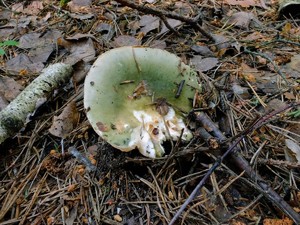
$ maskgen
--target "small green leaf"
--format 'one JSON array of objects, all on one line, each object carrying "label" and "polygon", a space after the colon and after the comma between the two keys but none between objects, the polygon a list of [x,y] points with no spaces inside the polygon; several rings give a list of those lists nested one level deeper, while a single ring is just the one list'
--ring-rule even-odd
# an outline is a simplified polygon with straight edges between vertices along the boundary
[{"label": "small green leaf", "polygon": [[60,7],[62,7],[66,6],[69,1],[70,3],[70,0],[60,0]]},{"label": "small green leaf", "polygon": [[289,113],[288,112],[288,116],[290,116],[294,118],[296,118],[300,116],[300,110],[296,110],[294,111],[293,111]]},{"label": "small green leaf", "polygon": [[5,55],[5,51],[1,48],[0,49],[0,56]]},{"label": "small green leaf", "polygon": [[12,40],[8,40],[1,43],[3,43],[3,46],[16,46],[20,43],[18,41]]}]

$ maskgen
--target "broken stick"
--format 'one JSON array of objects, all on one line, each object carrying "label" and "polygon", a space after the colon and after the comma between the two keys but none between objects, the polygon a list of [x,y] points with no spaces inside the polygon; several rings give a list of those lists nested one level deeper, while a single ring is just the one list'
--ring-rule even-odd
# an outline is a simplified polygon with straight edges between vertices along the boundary
[{"label": "broken stick", "polygon": [[27,117],[36,109],[36,105],[39,100],[48,96],[52,91],[56,89],[62,84],[68,81],[72,74],[72,67],[73,66],[61,63],[58,63],[51,65],[42,71],[41,75],[40,75],[34,80],[5,108],[0,112],[0,144],[20,130],[25,124]]}]

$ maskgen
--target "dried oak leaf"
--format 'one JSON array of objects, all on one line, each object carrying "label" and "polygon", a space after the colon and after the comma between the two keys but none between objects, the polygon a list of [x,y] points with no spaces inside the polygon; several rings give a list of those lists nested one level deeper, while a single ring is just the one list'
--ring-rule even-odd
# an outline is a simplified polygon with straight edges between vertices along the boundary
[{"label": "dried oak leaf", "polygon": [[194,66],[195,64],[195,69],[200,72],[205,72],[215,67],[216,67],[219,62],[219,60],[217,58],[213,57],[202,58],[201,56],[195,55],[191,60],[191,62]]},{"label": "dried oak leaf", "polygon": [[154,40],[149,46],[149,47],[154,48],[165,49],[167,46],[166,42],[162,40]]},{"label": "dried oak leaf", "polygon": [[69,2],[68,1],[68,5],[69,9],[72,13],[87,13],[91,12],[91,7],[92,1],[90,0],[73,0]]},{"label": "dried oak leaf", "polygon": [[42,1],[32,1],[22,12],[29,15],[37,15],[44,9]]},{"label": "dried oak leaf", "polygon": [[195,45],[191,46],[191,49],[202,56],[209,57],[210,57],[214,56],[213,52],[206,46],[198,45]]},{"label": "dried oak leaf", "polygon": [[39,62],[46,63],[49,57],[56,48],[57,39],[61,37],[61,35],[62,35],[60,31],[53,29],[55,30],[50,30],[42,34],[43,33],[38,33],[36,32],[23,35],[20,39],[20,42],[18,47],[22,48],[29,49],[28,56],[31,61],[35,63],[41,63]]},{"label": "dried oak leaf", "polygon": [[142,16],[139,22],[141,27],[142,27],[141,30],[145,35],[149,32],[151,31],[159,28],[159,18],[154,16],[149,15],[145,15],[143,16]]},{"label": "dried oak leaf", "polygon": [[[100,42],[101,40],[106,41],[110,41],[113,37],[115,33],[115,27],[108,23],[100,23],[100,25],[99,23],[95,29],[95,31],[100,33],[101,35]],[[137,21],[134,22],[138,23]],[[135,30],[138,29],[137,27]],[[99,39],[98,40],[99,42]]]},{"label": "dried oak leaf", "polygon": [[10,102],[11,101],[23,90],[23,87],[17,82],[12,78],[8,77],[0,77],[0,94],[2,94],[5,99]]},{"label": "dried oak leaf", "polygon": [[20,75],[30,73],[39,73],[44,67],[43,63],[41,62],[34,62],[26,55],[22,53],[17,56],[7,61],[5,66],[7,71],[11,74],[16,75]]},{"label": "dried oak leaf", "polygon": [[297,54],[292,57],[290,62],[283,66],[283,70],[288,76],[298,79],[300,76],[300,70],[299,65],[300,67],[300,54]]},{"label": "dried oak leaf", "polygon": [[126,35],[121,35],[117,37],[116,37],[112,43],[112,46],[115,47],[132,46],[137,46],[141,45],[141,40],[139,40],[132,36]]},{"label": "dried oak leaf", "polygon": [[49,130],[49,132],[53,135],[57,137],[64,138],[66,138],[72,130],[76,127],[79,117],[79,113],[76,107],[76,103],[74,102],[72,102],[67,105],[59,116],[54,116],[53,123]]},{"label": "dried oak leaf", "polygon": [[253,83],[256,82],[257,77],[259,77],[261,75],[259,71],[255,68],[251,67],[244,63],[241,63],[240,72],[240,76],[244,79],[248,81]]},{"label": "dried oak leaf", "polygon": [[248,30],[250,26],[259,26],[260,24],[259,20],[255,17],[253,13],[243,12],[239,12],[235,13],[229,18],[228,23],[231,24],[235,25],[235,26],[240,28],[242,29],[246,29]]},{"label": "dried oak leaf", "polygon": [[85,62],[89,62],[93,60],[95,56],[96,53],[94,45],[92,40],[91,39],[91,38],[86,39],[88,40],[82,40],[74,42],[69,42],[70,46],[69,44],[70,50],[69,48],[70,54],[70,55],[66,57],[65,62],[67,64],[73,65],[77,63],[82,60]]},{"label": "dried oak leaf", "polygon": [[290,139],[285,139],[285,144],[288,149],[288,150],[289,151],[284,153],[289,155],[285,157],[288,159],[286,160],[293,162],[297,161],[299,164],[300,160],[300,148],[299,143],[296,142]]}]

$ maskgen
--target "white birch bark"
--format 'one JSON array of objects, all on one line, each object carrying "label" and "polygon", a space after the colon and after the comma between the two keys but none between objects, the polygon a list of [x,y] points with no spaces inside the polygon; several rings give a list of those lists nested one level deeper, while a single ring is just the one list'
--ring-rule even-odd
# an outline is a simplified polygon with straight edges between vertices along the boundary
[{"label": "white birch bark", "polygon": [[69,65],[61,63],[56,63],[44,69],[39,76],[28,85],[7,107],[0,112],[0,144],[20,130],[24,125],[26,121],[27,116],[31,113],[36,109],[36,104],[39,99],[47,97],[51,94],[53,90],[57,89],[60,85],[68,81],[72,74],[72,67]]}]

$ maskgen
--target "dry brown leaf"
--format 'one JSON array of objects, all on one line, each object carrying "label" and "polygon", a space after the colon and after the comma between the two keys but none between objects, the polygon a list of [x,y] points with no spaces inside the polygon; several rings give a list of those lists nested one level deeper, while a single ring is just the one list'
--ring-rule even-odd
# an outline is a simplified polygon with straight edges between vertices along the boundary
[{"label": "dry brown leaf", "polygon": [[300,76],[300,54],[296,54],[298,55],[294,55],[291,59],[290,63],[288,63],[284,66],[283,67],[285,73],[290,76],[294,78],[299,78]]},{"label": "dry brown leaf", "polygon": [[251,41],[257,40],[259,39],[263,39],[267,38],[260,32],[256,31],[252,33],[245,37],[244,40]]},{"label": "dry brown leaf", "polygon": [[50,12],[48,12],[42,19],[43,22],[47,22],[52,16],[52,13]]},{"label": "dry brown leaf", "polygon": [[[249,29],[251,23],[251,25],[253,23],[260,24],[260,23],[256,17],[255,17],[253,13],[243,12],[239,12],[235,13],[229,18],[228,23],[240,28],[245,29]],[[256,24],[253,24],[254,25]]]},{"label": "dry brown leaf", "polygon": [[293,156],[292,158],[295,158],[299,164],[300,162],[300,148],[299,143],[296,142],[290,139],[285,139],[285,143],[287,148],[288,148],[289,152],[289,154]]},{"label": "dry brown leaf", "polygon": [[[300,123],[295,123],[293,124],[289,124],[288,128],[286,129],[288,130],[293,133],[290,134],[291,137],[300,143]],[[299,118],[298,121],[299,122],[300,122]],[[300,194],[300,192],[298,193]],[[300,195],[298,196],[300,197]]]},{"label": "dry brown leaf", "polygon": [[138,29],[140,29],[140,22],[136,20],[134,21],[129,22],[127,26],[128,28],[129,30],[130,28],[130,33],[133,35],[135,35]]},{"label": "dry brown leaf", "polygon": [[54,29],[55,30],[50,30],[44,33],[29,33],[24,35],[20,38],[18,47],[22,48],[29,49],[40,47],[44,47],[49,45],[53,45],[54,48],[59,37],[62,37],[62,35],[61,31]]},{"label": "dry brown leaf", "polygon": [[70,133],[76,126],[79,118],[79,114],[76,107],[76,103],[74,102],[72,102],[67,105],[59,116],[54,116],[53,123],[49,130],[49,132],[53,135],[57,137],[64,138],[66,138]]},{"label": "dry brown leaf", "polygon": [[24,72],[27,73],[38,73],[44,68],[44,64],[41,62],[33,62],[28,56],[23,53],[22,53],[17,56],[7,61],[6,65],[6,70],[11,74],[16,75],[20,75],[20,73],[24,74]]},{"label": "dry brown leaf", "polygon": [[1,16],[0,14],[0,20],[4,21],[8,19],[8,23],[4,24],[6,25],[1,26],[0,33],[1,40],[5,40],[14,39],[15,37],[16,32],[18,35],[21,34],[28,32],[28,25],[32,22],[36,20],[36,16],[29,16],[23,17],[16,19],[13,18],[13,16],[9,18],[6,17],[5,14],[2,20]]},{"label": "dry brown leaf", "polygon": [[149,15],[145,15],[143,16],[142,16],[139,22],[139,25],[142,27],[141,30],[145,35],[149,32],[151,31],[159,28],[159,18],[154,16]]},{"label": "dry brown leaf", "polygon": [[296,100],[296,97],[293,93],[289,92],[285,92],[284,95],[285,98],[289,100]]},{"label": "dry brown leaf", "polygon": [[211,37],[213,37],[215,44],[218,50],[226,49],[231,47],[232,43],[229,38],[224,36],[220,34],[215,34]]},{"label": "dry brown leaf", "polygon": [[57,44],[58,46],[62,46],[63,47],[69,51],[70,51],[73,44],[72,41],[67,40],[61,37],[57,39]]},{"label": "dry brown leaf", "polygon": [[273,111],[279,109],[277,108],[282,108],[287,107],[287,103],[282,101],[278,99],[274,99],[270,100],[267,104],[266,111]]},{"label": "dry brown leaf", "polygon": [[264,1],[262,0],[225,0],[225,4],[226,3],[230,5],[238,5],[242,7],[249,8],[247,7],[254,6],[261,7],[265,9],[267,9],[267,7]]},{"label": "dry brown leaf", "polygon": [[[10,18],[8,22],[8,23],[3,26],[2,25],[2,29],[0,29],[1,30],[6,27],[8,28],[12,28],[16,31],[14,32],[18,31],[21,34],[27,31],[28,26],[31,22],[35,22],[37,17],[35,16],[24,16],[18,19]],[[3,41],[3,37],[1,37],[2,39]]]},{"label": "dry brown leaf", "polygon": [[43,33],[31,33],[23,35],[20,39],[19,47],[21,48],[30,49],[28,55],[28,56],[32,62],[37,63],[41,62],[45,63],[53,51],[56,47],[57,39],[62,35],[60,31],[53,29],[55,30],[50,30],[42,34]]},{"label": "dry brown leaf", "polygon": [[11,7],[12,11],[15,12],[23,12],[24,8],[24,2],[20,2],[20,3],[13,4]]},{"label": "dry brown leaf", "polygon": [[28,55],[31,60],[32,61],[37,63],[38,62],[46,63],[49,57],[53,51],[54,50],[54,46],[48,45],[41,47],[34,48],[36,49],[31,49],[28,54]]},{"label": "dry brown leaf", "polygon": [[83,14],[73,13],[71,13],[69,14],[71,18],[81,20],[85,20],[92,19],[95,15],[93,13]]},{"label": "dry brown leaf", "polygon": [[264,225],[292,225],[294,224],[292,220],[288,218],[283,218],[285,219],[264,219],[263,224]]},{"label": "dry brown leaf", "polygon": [[166,42],[162,40],[155,40],[148,46],[154,48],[165,49],[167,46]]},{"label": "dry brown leaf", "polygon": [[0,94],[2,94],[5,99],[9,102],[13,100],[19,94],[23,88],[20,84],[13,79],[8,77],[1,77],[0,75]]},{"label": "dry brown leaf", "polygon": [[202,72],[208,71],[209,70],[215,67],[216,67],[219,62],[219,60],[217,58],[213,57],[203,58],[200,56],[194,56],[191,60],[192,65],[194,65],[197,71]]},{"label": "dry brown leaf", "polygon": [[121,35],[114,39],[113,43],[112,41],[112,46],[115,47],[132,46],[137,46],[141,45],[141,40],[139,40],[132,36],[126,35]]},{"label": "dry brown leaf", "polygon": [[251,95],[249,93],[248,88],[244,87],[243,88],[240,84],[236,83],[232,83],[232,90],[234,94],[238,95],[243,99],[250,99]]},{"label": "dry brown leaf", "polygon": [[9,20],[11,17],[11,10],[5,8],[1,8],[0,13],[0,20]]},{"label": "dry brown leaf", "polygon": [[23,11],[23,13],[25,13],[29,15],[38,15],[44,8],[43,6],[43,2],[41,1],[32,1]]},{"label": "dry brown leaf", "polygon": [[255,82],[256,80],[256,78],[259,73],[259,71],[255,68],[253,68],[244,63],[241,63],[240,75],[245,79],[250,82]]},{"label": "dry brown leaf", "polygon": [[257,88],[259,90],[265,93],[272,94],[273,94],[279,91],[279,88],[276,81],[277,81],[277,74],[271,72],[265,71],[263,73],[253,74],[257,76],[256,77],[255,85]]},{"label": "dry brown leaf", "polygon": [[194,12],[195,14],[195,10],[191,4],[187,1],[176,1],[174,6],[175,10],[173,11],[183,16],[191,16]]},{"label": "dry brown leaf", "polygon": [[101,40],[108,41],[110,41],[113,37],[115,32],[115,28],[111,24],[105,23],[101,23],[95,28],[95,31],[99,32],[100,34],[101,32]]},{"label": "dry brown leaf", "polygon": [[72,79],[75,85],[76,85],[82,81],[85,77],[89,70],[90,70],[91,66],[90,64],[83,61],[80,61],[73,66],[74,70],[74,75],[73,73]]},{"label": "dry brown leaf", "polygon": [[72,42],[70,46],[70,52],[71,54],[66,58],[65,63],[68,64],[73,65],[81,60],[85,62],[89,62],[93,60],[95,56],[96,53],[94,45],[92,40],[90,39],[92,38],[88,38],[87,40]]},{"label": "dry brown leaf", "polygon": [[194,51],[201,55],[201,56],[210,57],[214,55],[212,51],[205,45],[194,45],[190,48]]},{"label": "dry brown leaf", "polygon": [[69,2],[67,3],[69,4],[67,4],[69,8],[72,13],[87,13],[91,11],[91,5],[92,1],[90,0],[73,0]]},{"label": "dry brown leaf", "polygon": [[88,34],[76,33],[76,34],[72,36],[66,37],[66,40],[75,41],[82,39],[92,38],[93,40],[97,41],[97,39],[94,35],[90,34]]},{"label": "dry brown leaf", "polygon": [[247,225],[245,223],[241,221],[240,221],[235,220],[231,221],[230,225]]}]

